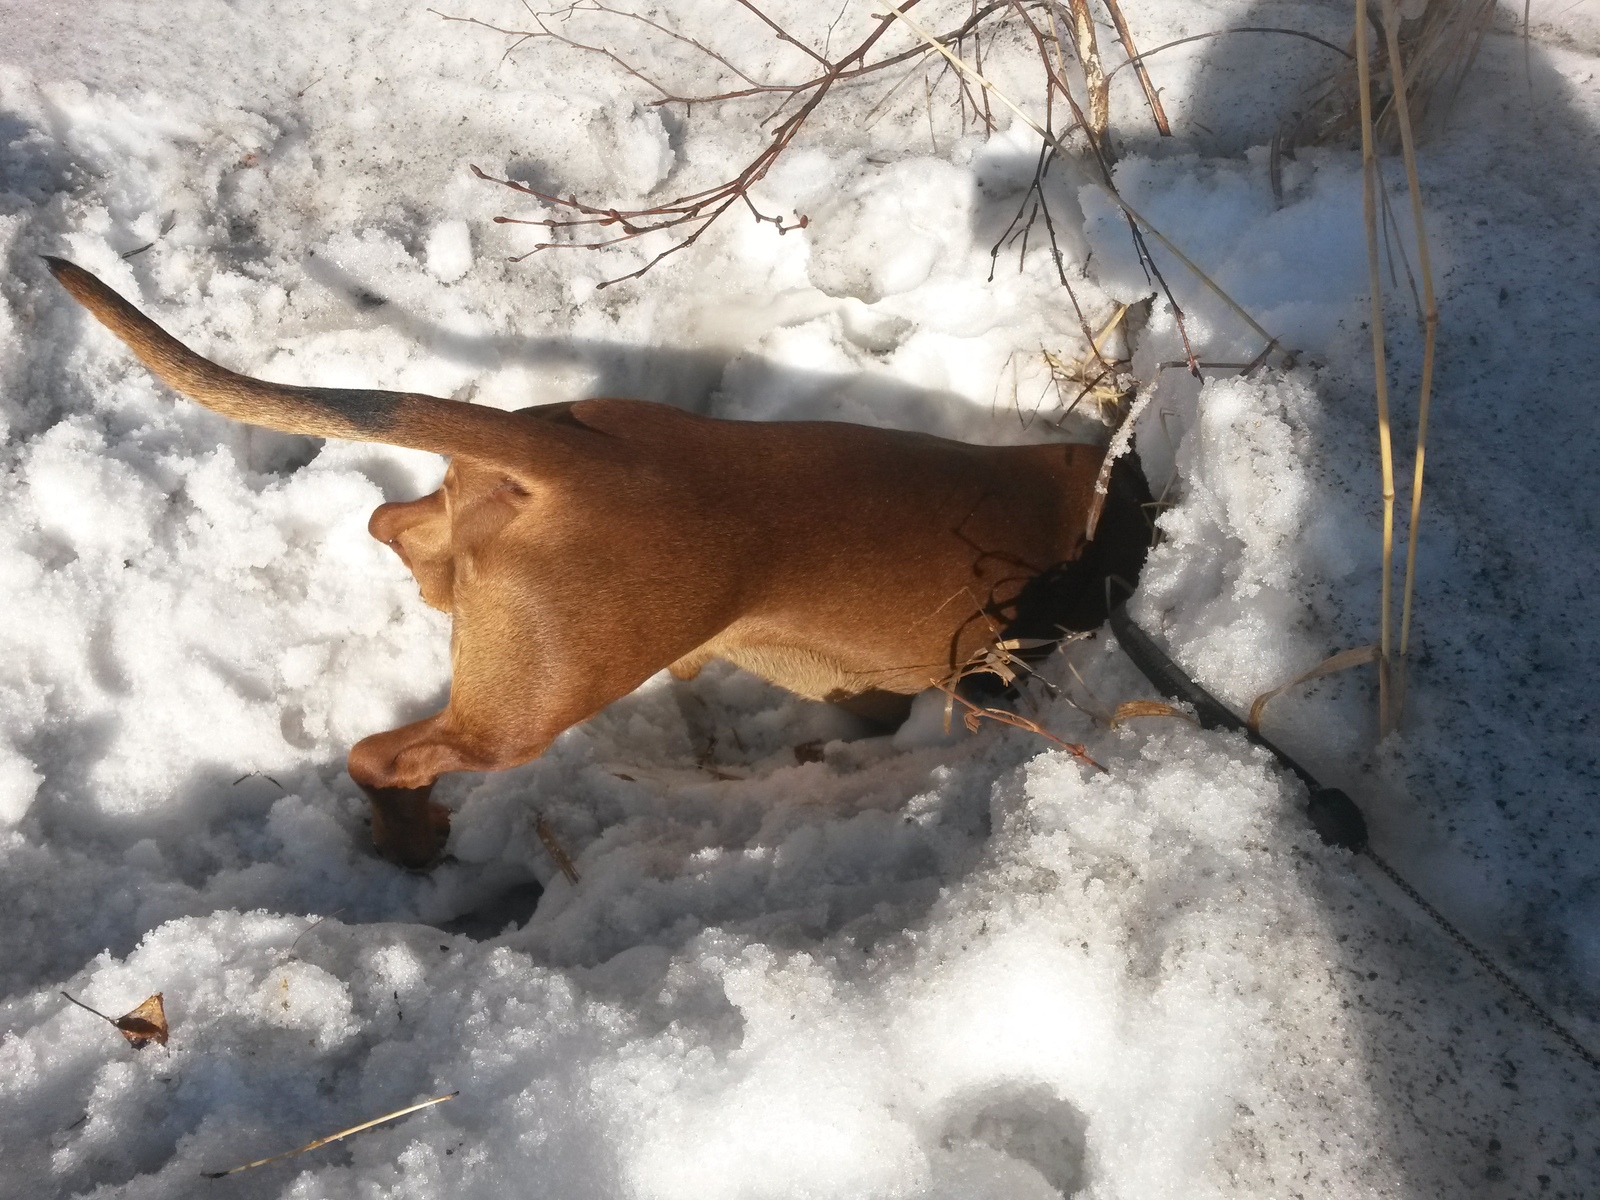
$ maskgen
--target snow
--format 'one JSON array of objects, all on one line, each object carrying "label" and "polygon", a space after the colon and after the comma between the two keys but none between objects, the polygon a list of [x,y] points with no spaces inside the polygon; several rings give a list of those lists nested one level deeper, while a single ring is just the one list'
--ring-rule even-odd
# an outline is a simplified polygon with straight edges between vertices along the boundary
[{"label": "snow", "polygon": [[[1039,235],[990,259],[1032,173],[1038,142],[1007,119],[991,138],[916,79],[869,119],[888,79],[825,104],[755,192],[761,211],[809,223],[784,234],[737,211],[638,281],[599,288],[667,247],[662,234],[597,255],[558,249],[508,264],[547,233],[492,218],[547,214],[468,168],[620,204],[657,201],[728,177],[762,144],[764,108],[650,107],[655,91],[600,57],[544,40],[522,44],[415,7],[184,0],[64,7],[0,0],[0,607],[0,1195],[1177,1197],[1590,1196],[1600,1189],[1600,1121],[1593,1075],[1372,870],[1311,834],[1302,787],[1241,738],[1158,717],[1111,726],[1088,715],[1152,693],[1106,633],[1068,646],[1031,694],[1040,725],[1088,748],[1103,774],[1022,730],[945,731],[937,695],[894,737],[863,738],[851,718],[715,664],[691,684],[658,677],[518,770],[441,784],[454,816],[450,861],[424,877],[376,861],[342,757],[353,740],[436,709],[448,684],[448,625],[364,525],[372,506],[436,487],[444,464],[427,454],[254,431],[172,398],[56,287],[37,256],[70,256],[227,366],[281,380],[424,391],[504,408],[598,394],[640,395],[747,420],[828,417],[1002,444],[1060,435],[1041,351],[1081,353],[1081,332]],[[1358,671],[1291,692],[1268,709],[1268,733],[1365,808],[1379,850],[1591,1046],[1600,1045],[1600,882],[1592,692],[1599,673],[1594,329],[1599,291],[1600,20],[1593,5],[1535,2],[1527,45],[1505,13],[1421,165],[1443,317],[1407,728],[1377,745],[1370,680]],[[1326,50],[1298,39],[1244,35],[1190,43],[1150,58],[1178,137],[1155,139],[1130,71],[1114,80],[1122,193],[1299,355],[1292,371],[1188,379],[1164,301],[1138,336],[1134,370],[1154,393],[1138,434],[1148,475],[1173,500],[1132,612],[1209,689],[1235,706],[1376,631],[1379,517],[1358,158],[1347,149],[1300,150],[1273,202],[1265,141]],[[1077,295],[1095,324],[1151,290],[1104,195],[1059,181],[1049,193]],[[1124,2],[1142,47],[1234,25],[1290,26],[1343,42],[1343,4]],[[758,78],[799,78],[808,64],[743,11],[704,1],[669,14]],[[1202,359],[1249,360],[1260,341],[1156,246]],[[687,95],[719,86],[692,49],[598,17],[586,29]],[[855,45],[876,10],[775,0],[765,8],[811,44]],[[457,1099],[330,1147],[214,1183],[200,1177],[457,1089]],[[59,992],[115,1015],[162,991],[172,1040],[138,1052]],[[1421,346],[1402,277],[1387,310],[1396,396],[1414,396]],[[475,938],[445,928],[535,878],[546,894]],[[1030,96],[1027,56],[1001,40],[984,68],[1010,95]],[[569,885],[533,830],[543,816],[582,875]],[[450,12],[516,27],[520,5],[474,0]],[[952,0],[921,18],[944,30],[968,11]],[[1408,466],[1412,415],[1402,401],[1396,439]]]}]

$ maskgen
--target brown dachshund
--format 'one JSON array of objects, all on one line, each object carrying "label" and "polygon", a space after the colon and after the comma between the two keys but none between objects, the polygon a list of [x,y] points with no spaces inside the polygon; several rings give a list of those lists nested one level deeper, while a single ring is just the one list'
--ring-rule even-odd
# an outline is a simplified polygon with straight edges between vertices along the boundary
[{"label": "brown dachshund", "polygon": [[288,386],[237,375],[191,352],[84,269],[50,257],[54,277],[165,383],[221,414],[284,432],[396,444],[450,456],[443,486],[424,499],[378,506],[368,528],[413,571],[426,603],[453,614],[450,702],[435,716],[362,739],[349,751],[348,770],[370,799],[378,852],[410,868],[432,863],[448,838],[449,811],[429,798],[440,774],[509,768],[538,757],[555,738],[666,668],[685,680],[716,656],[805,697],[833,701],[907,696],[950,679],[1000,636],[1058,637],[1063,630],[1093,628],[1105,618],[1104,576],[1137,577],[1148,545],[1148,490],[1133,455],[1118,461],[1092,542],[1085,532],[1104,451],[1082,444],[980,447],[915,433],[828,422],[757,423],[710,419],[644,400],[594,399],[508,412],[411,393]]}]

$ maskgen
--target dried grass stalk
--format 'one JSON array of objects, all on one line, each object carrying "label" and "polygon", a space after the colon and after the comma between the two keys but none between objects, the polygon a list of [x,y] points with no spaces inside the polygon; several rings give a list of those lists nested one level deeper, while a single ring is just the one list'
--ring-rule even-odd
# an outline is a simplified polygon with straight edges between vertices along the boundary
[{"label": "dried grass stalk", "polygon": [[1392,641],[1391,627],[1394,514],[1395,499],[1391,429],[1388,398],[1377,211],[1379,176],[1373,122],[1370,64],[1367,34],[1368,18],[1365,0],[1355,0],[1355,39],[1363,167],[1363,204],[1368,255],[1370,298],[1370,325],[1374,365],[1383,510],[1382,563],[1379,658],[1379,736],[1384,736],[1393,728],[1388,667]]},{"label": "dried grass stalk", "polygon": [[[1441,116],[1453,102],[1493,20],[1496,0],[1423,0],[1409,17],[1393,3],[1382,3],[1385,43],[1379,50],[1374,73],[1390,75],[1393,84],[1377,83],[1372,98],[1374,134],[1380,148],[1393,151],[1404,142],[1403,126],[1410,124],[1413,132],[1431,117]],[[1362,73],[1358,63],[1342,63],[1333,75],[1325,80],[1297,123],[1297,142],[1327,142],[1346,138],[1358,125]],[[1403,81],[1394,66],[1404,61]],[[1403,98],[1406,116],[1401,116]]]},{"label": "dried grass stalk", "polygon": [[1266,705],[1276,697],[1303,683],[1360,665],[1376,661],[1379,656],[1379,647],[1373,643],[1335,654],[1287,682],[1256,697],[1250,709],[1247,724],[1251,731],[1259,734],[1261,721]]},{"label": "dried grass stalk", "polygon": [[537,815],[533,826],[537,836],[554,863],[571,885],[576,886],[580,881],[580,877],[571,858],[557,838],[552,827],[543,815]]},{"label": "dried grass stalk", "polygon": [[1402,83],[1402,49],[1399,38],[1400,20],[1393,0],[1382,0],[1389,62],[1394,89],[1395,115],[1403,152],[1418,250],[1419,273],[1422,281],[1424,314],[1424,354],[1418,404],[1418,420],[1412,484],[1398,658],[1395,664],[1394,679],[1396,718],[1404,714],[1405,676],[1414,589],[1416,554],[1424,478],[1425,452],[1438,321],[1438,314],[1415,155],[1414,132],[1408,101],[1409,86]]},{"label": "dried grass stalk", "polygon": [[1154,717],[1182,719],[1194,724],[1194,719],[1190,714],[1166,702],[1149,700],[1138,700],[1121,703],[1117,706],[1110,723],[1114,729],[1132,719]]},{"label": "dried grass stalk", "polygon": [[385,1123],[455,1098],[460,1092],[451,1092],[386,1114],[327,1136],[316,1139],[300,1147],[219,1172],[201,1172],[204,1178],[218,1179],[314,1150]]}]

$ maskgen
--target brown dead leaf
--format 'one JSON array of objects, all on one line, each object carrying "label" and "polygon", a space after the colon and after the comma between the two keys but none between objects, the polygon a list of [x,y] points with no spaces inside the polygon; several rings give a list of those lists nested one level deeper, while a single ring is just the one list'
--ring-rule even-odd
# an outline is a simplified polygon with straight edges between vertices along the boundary
[{"label": "brown dead leaf", "polygon": [[162,992],[152,995],[133,1010],[119,1018],[111,1018],[63,991],[61,995],[77,1006],[104,1020],[120,1031],[134,1049],[141,1049],[153,1041],[165,1047],[168,1041],[169,1031],[164,1012]]},{"label": "brown dead leaf", "polygon": [[134,1049],[141,1049],[152,1041],[164,1046],[168,1043],[169,1031],[164,1012],[163,993],[156,993],[148,998],[133,1010],[111,1023],[120,1030]]}]

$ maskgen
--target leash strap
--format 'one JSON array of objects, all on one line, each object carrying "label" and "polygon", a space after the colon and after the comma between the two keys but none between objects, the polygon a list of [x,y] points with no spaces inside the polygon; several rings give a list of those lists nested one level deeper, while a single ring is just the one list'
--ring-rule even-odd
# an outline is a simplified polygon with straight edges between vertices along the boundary
[{"label": "leash strap", "polygon": [[1485,971],[1528,1008],[1538,1021],[1588,1065],[1600,1071],[1600,1059],[1560,1023],[1502,968],[1470,940],[1369,845],[1364,817],[1351,799],[1340,789],[1325,787],[1301,765],[1230,710],[1182,671],[1127,614],[1125,602],[1110,607],[1109,623],[1126,655],[1157,690],[1168,697],[1192,705],[1202,727],[1241,731],[1249,740],[1271,752],[1283,766],[1303,781],[1311,794],[1307,815],[1323,842],[1363,855]]},{"label": "leash strap", "polygon": [[1125,603],[1110,609],[1109,622],[1123,650],[1144,675],[1164,696],[1192,704],[1202,728],[1220,728],[1242,732],[1249,740],[1271,752],[1283,766],[1303,781],[1309,792],[1308,817],[1319,836],[1326,843],[1357,853],[1369,850],[1366,822],[1358,807],[1342,790],[1323,786],[1307,769],[1245,722],[1182,671],[1127,614]]}]

